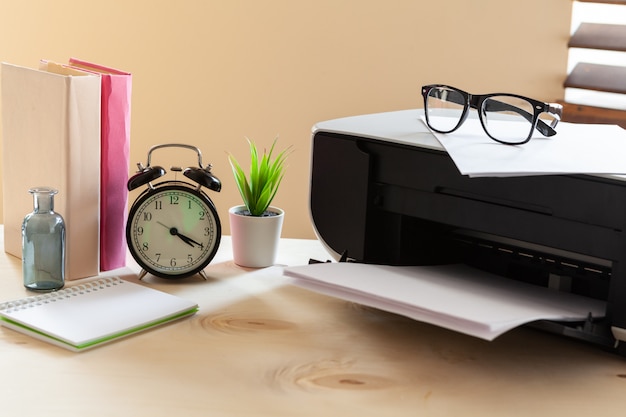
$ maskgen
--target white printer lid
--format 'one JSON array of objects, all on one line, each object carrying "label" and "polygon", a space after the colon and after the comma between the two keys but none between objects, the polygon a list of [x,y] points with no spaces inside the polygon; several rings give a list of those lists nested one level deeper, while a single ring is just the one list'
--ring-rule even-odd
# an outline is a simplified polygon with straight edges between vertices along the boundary
[{"label": "white printer lid", "polygon": [[[431,132],[421,119],[423,115],[423,109],[410,109],[404,110],[353,116],[319,122],[313,126],[312,133],[323,132],[343,134],[378,140],[405,145],[415,146],[445,152],[445,149]],[[612,174],[582,174],[613,179],[620,181],[626,181],[626,175]]]},{"label": "white printer lid", "polygon": [[336,119],[317,123],[313,128],[313,134],[322,131],[332,133],[346,134],[356,136],[380,140],[406,145],[418,146],[435,150],[446,151],[439,142],[429,130],[421,119],[423,112],[422,108],[356,116]]}]

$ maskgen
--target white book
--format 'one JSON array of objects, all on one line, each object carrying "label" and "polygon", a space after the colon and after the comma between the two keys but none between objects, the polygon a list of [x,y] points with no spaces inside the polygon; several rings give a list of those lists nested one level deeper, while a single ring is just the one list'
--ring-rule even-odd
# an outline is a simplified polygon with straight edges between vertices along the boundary
[{"label": "white book", "polygon": [[64,217],[66,228],[66,279],[70,280],[95,276],[99,271],[100,119],[101,80],[99,76],[58,66],[50,65],[46,71],[2,63],[1,69],[3,166],[4,246],[6,252],[17,257],[21,257],[21,227],[24,216],[33,211],[33,197],[27,192],[31,187],[48,186],[60,191],[55,197],[55,211]]},{"label": "white book", "polygon": [[195,314],[198,310],[198,304],[183,298],[114,277],[108,277],[92,280],[57,291],[6,302],[0,303],[0,324],[12,329],[73,351],[81,351],[179,319]]}]

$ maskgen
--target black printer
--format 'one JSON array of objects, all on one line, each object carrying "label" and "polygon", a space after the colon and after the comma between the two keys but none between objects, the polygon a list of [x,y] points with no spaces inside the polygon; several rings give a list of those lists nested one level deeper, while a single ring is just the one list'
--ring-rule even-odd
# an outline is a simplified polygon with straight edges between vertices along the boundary
[{"label": "black printer", "polygon": [[420,119],[420,110],[406,110],[338,119],[319,123],[313,129],[310,196],[310,212],[317,236],[336,258],[343,254],[351,261],[391,265],[424,265],[461,262],[509,278],[606,301],[606,314],[603,318],[590,316],[582,322],[534,322],[532,326],[597,344],[626,356],[626,176],[554,175],[471,178],[460,174],[453,161]]}]

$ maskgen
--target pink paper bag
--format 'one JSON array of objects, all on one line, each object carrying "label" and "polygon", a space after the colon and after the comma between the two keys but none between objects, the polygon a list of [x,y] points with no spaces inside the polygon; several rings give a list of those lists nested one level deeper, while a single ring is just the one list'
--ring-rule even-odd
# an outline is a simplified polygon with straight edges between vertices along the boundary
[{"label": "pink paper bag", "polygon": [[69,61],[70,66],[99,74],[101,78],[101,175],[100,198],[100,271],[106,271],[125,266],[126,252],[125,229],[127,217],[128,192],[126,186],[128,178],[130,155],[130,121],[132,77],[130,73],[125,72],[80,60],[72,57]]}]

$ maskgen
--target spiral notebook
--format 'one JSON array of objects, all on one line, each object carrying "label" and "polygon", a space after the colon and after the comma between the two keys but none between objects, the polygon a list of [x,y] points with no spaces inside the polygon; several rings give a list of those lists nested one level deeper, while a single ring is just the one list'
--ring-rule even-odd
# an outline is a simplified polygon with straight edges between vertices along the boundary
[{"label": "spiral notebook", "polygon": [[107,277],[93,280],[58,291],[7,302],[0,303],[0,323],[4,326],[73,351],[81,351],[179,319],[192,315],[198,311],[198,305],[183,298],[114,277]]}]

